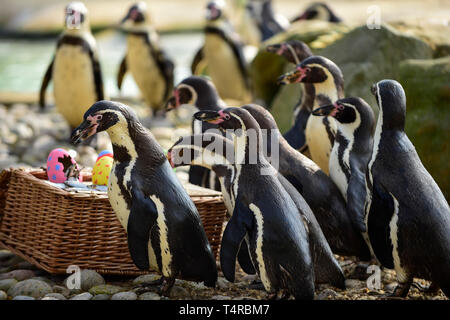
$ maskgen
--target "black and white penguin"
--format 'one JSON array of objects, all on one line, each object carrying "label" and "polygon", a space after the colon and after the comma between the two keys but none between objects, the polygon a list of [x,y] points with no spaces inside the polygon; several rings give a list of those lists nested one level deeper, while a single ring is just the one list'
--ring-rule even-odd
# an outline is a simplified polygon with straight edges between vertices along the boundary
[{"label": "black and white penguin", "polygon": [[[282,84],[297,83],[308,83],[313,86],[304,89],[308,91],[307,96],[315,98],[312,99],[306,99],[302,109],[311,111],[317,108],[321,105],[329,104],[339,99],[344,97],[344,82],[342,72],[336,64],[327,58],[320,56],[312,56],[302,61],[294,70],[281,76],[277,81]],[[333,117],[308,117],[305,130],[306,142],[312,159],[322,170],[328,174],[329,170],[328,166],[329,162],[329,158],[334,141],[334,137],[336,130],[336,125]]]},{"label": "black and white penguin", "polygon": [[297,16],[291,20],[291,23],[304,20],[319,20],[337,23],[342,21],[331,9],[326,3],[318,2],[310,5],[301,15]]},{"label": "black and white penguin", "polygon": [[[347,256],[355,256],[364,261],[371,260],[371,253],[358,229],[352,225],[353,217],[348,215],[345,201],[337,187],[329,177],[311,160],[290,146],[280,133],[274,119],[268,110],[258,105],[247,105],[242,107],[248,111],[255,119],[262,129],[267,130],[263,138],[266,147],[268,157],[272,163],[272,156],[278,156],[278,171],[293,185],[306,201],[314,214],[333,252],[340,255]],[[278,147],[278,154],[273,154],[272,146]]]},{"label": "black and white penguin", "polygon": [[[182,138],[171,147],[168,152],[168,157],[169,161],[173,167],[196,164],[206,167],[214,171],[220,180],[222,193],[224,197],[226,206],[230,216],[233,214],[235,203],[234,185],[237,170],[235,166],[235,161],[234,146],[231,140],[216,134],[206,133],[202,135],[195,135]],[[316,283],[322,283],[327,282],[340,288],[345,288],[345,280],[341,269],[332,252],[326,239],[323,234],[319,225],[311,210],[301,210],[306,207],[303,199],[294,187],[281,175],[277,173],[277,177],[296,204],[300,213],[305,215],[301,217],[306,223],[306,230],[308,234],[310,242],[310,253],[314,262],[314,271]],[[249,259],[243,259],[242,245],[246,245],[244,250],[248,250],[247,243],[248,239],[242,243],[238,256],[238,261],[245,272],[250,273],[244,268]]]},{"label": "black and white penguin", "polygon": [[259,30],[259,43],[268,39],[277,34],[285,31],[289,26],[289,21],[278,14],[275,14],[272,4],[272,0],[250,0],[246,7],[253,22]]},{"label": "black and white penguin", "polygon": [[208,68],[208,72],[220,95],[224,99],[230,99],[244,103],[251,102],[251,91],[250,80],[247,70],[247,64],[243,52],[243,45],[240,41],[238,36],[227,19],[224,15],[224,1],[210,1],[207,6],[207,19],[206,26],[204,30],[205,34],[204,46],[202,50],[204,58]]},{"label": "black and white penguin", "polygon": [[[314,299],[314,285],[313,262],[311,258],[308,235],[304,224],[299,217],[299,208],[276,176],[277,172],[267,161],[262,152],[262,138],[260,129],[255,119],[245,110],[241,108],[228,108],[220,111],[199,111],[194,115],[197,119],[218,124],[223,129],[230,129],[235,130],[234,140],[236,171],[233,186],[235,197],[235,204],[232,217],[228,223],[222,238],[220,257],[222,270],[226,278],[230,281],[234,281],[236,257],[243,239],[248,235],[251,257],[260,278],[266,290],[275,294],[281,291],[288,295],[292,294],[297,299]],[[308,210],[309,206],[305,204],[304,210]]]},{"label": "black and white penguin", "polygon": [[121,63],[118,74],[117,83],[120,90],[124,76],[129,69],[146,103],[155,111],[162,110],[166,101],[172,90],[174,78],[174,64],[161,47],[159,43],[158,35],[151,23],[146,4],[145,2],[141,2],[132,5],[127,14],[123,19],[121,23],[121,29],[126,33],[127,45],[127,52]]},{"label": "black and white penguin", "polygon": [[97,101],[104,99],[103,82],[96,46],[96,42],[90,30],[88,11],[83,3],[76,1],[68,4],[65,9],[65,28],[57,42],[56,51],[43,79],[40,90],[40,96],[39,103],[42,109],[45,107],[45,95],[47,87],[50,81],[53,80],[53,92],[55,105],[59,113],[61,113],[73,130],[79,123],[83,121],[83,116],[88,107]]},{"label": "black and white penguin", "polygon": [[162,294],[167,295],[174,283],[176,277],[194,281],[203,281],[206,286],[214,287],[217,279],[216,263],[197,210],[195,206],[173,171],[161,147],[150,132],[144,128],[130,108],[118,102],[100,101],[91,106],[85,114],[83,123],[71,133],[73,143],[77,143],[100,131],[106,131],[110,136],[113,148],[114,160],[108,183],[108,195],[111,205],[123,227],[127,232],[130,254],[137,267],[143,270],[154,270],[162,274],[166,282],[162,289]]},{"label": "black and white penguin", "polygon": [[[311,112],[310,106],[313,104],[314,94],[314,89],[312,83],[300,83],[302,91],[301,98],[294,108],[294,119],[292,128],[287,131],[284,135],[284,137],[291,146],[297,150],[304,152],[308,149],[307,148],[305,133],[306,125]],[[289,62],[295,65],[300,64],[305,59],[313,55],[309,47],[304,42],[296,40],[292,40],[279,44],[270,45],[266,47],[266,51],[274,53],[285,58]]]},{"label": "black and white penguin", "polygon": [[[370,236],[371,221],[377,221],[377,216],[370,216],[379,212],[373,212],[375,186],[379,185],[383,193],[388,195],[393,204],[390,214],[391,218],[384,227],[389,231],[389,235],[392,246],[392,259],[399,283],[393,294],[397,296],[407,296],[413,277],[421,278],[432,281],[435,287],[440,287],[447,297],[450,297],[450,208],[440,189],[432,177],[424,167],[413,145],[404,131],[406,114],[406,100],[405,93],[401,85],[393,80],[382,80],[372,87],[372,91],[377,101],[379,108],[378,120],[375,131],[372,153],[368,165],[366,180],[368,195],[366,202],[366,212],[369,216],[366,223],[371,244],[373,240]],[[377,256],[376,248],[372,246]]]},{"label": "black and white penguin", "polygon": [[[172,95],[166,103],[166,111],[168,111],[176,109],[183,105],[191,105],[200,110],[220,110],[226,106],[225,102],[220,97],[213,83],[208,78],[201,76],[190,76],[179,83],[174,89]],[[193,184],[212,189],[219,190],[220,186],[216,182],[215,175],[211,173],[211,171],[202,167],[192,165],[189,169],[189,182]],[[211,129],[218,129],[217,125],[212,124],[200,121],[193,118],[192,123],[192,134],[199,134]]]},{"label": "black and white penguin", "polygon": [[[330,176],[341,192],[347,203],[347,209],[352,221],[357,222],[359,217],[364,213],[364,205],[366,197],[365,179],[367,166],[372,150],[375,121],[374,113],[371,108],[363,99],[355,97],[351,97],[338,100],[333,104],[326,105],[312,111],[313,116],[330,116],[336,119],[337,130],[333,147],[330,158],[329,167]],[[364,225],[355,223],[355,225],[360,231],[364,230]]]}]

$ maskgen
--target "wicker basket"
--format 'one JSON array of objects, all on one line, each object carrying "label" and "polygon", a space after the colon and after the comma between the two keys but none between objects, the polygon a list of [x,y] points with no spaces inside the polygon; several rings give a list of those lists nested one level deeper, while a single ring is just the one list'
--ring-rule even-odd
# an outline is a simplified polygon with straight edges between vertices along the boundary
[{"label": "wicker basket", "polygon": [[[110,205],[106,194],[102,195],[70,192],[49,185],[43,179],[47,179],[45,171],[4,170],[0,175],[0,245],[50,273],[65,273],[68,265],[76,265],[82,268],[93,269],[102,274],[135,275],[146,273],[136,268],[130,257],[125,233]],[[220,243],[223,223],[226,215],[226,211],[221,193],[190,185],[185,187],[199,211],[203,225],[211,246],[216,257]]]}]

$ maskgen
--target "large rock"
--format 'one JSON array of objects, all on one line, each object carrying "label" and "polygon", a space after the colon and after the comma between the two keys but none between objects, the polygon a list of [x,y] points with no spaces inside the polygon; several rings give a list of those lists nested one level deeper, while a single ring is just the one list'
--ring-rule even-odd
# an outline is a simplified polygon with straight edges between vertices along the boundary
[{"label": "large rock", "polygon": [[[85,269],[80,271],[80,288],[78,288],[82,291],[89,291],[89,289],[95,286],[106,284],[104,279],[100,274],[93,270]],[[65,283],[67,282],[69,278],[68,278],[63,282]]]},{"label": "large rock", "polygon": [[20,296],[29,296],[35,298],[42,298],[47,294],[52,292],[52,288],[46,283],[44,281],[32,279],[21,281],[16,284],[8,290],[8,295],[13,297]]},{"label": "large rock", "polygon": [[406,60],[399,65],[399,81],[405,89],[407,100],[406,123],[406,132],[414,145],[424,165],[439,185],[448,201],[450,194],[450,165],[448,158],[450,151],[450,130],[448,125],[450,121],[450,55],[444,58],[424,60]]}]

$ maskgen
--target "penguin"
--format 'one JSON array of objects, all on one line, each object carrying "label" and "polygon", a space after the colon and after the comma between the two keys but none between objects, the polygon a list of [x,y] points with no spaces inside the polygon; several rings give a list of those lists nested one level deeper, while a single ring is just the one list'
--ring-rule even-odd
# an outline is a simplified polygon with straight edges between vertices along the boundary
[{"label": "penguin", "polygon": [[250,79],[247,70],[247,64],[243,52],[243,44],[241,43],[237,34],[233,29],[231,25],[224,15],[224,1],[210,1],[207,6],[207,22],[204,30],[205,34],[205,38],[203,50],[203,55],[208,67],[208,72],[220,95],[224,99],[232,99],[243,103],[250,102],[252,98],[251,93]]},{"label": "penguin", "polygon": [[321,2],[317,2],[310,5],[301,15],[297,16],[291,20],[291,23],[304,20],[319,20],[326,21],[334,23],[338,23],[342,21],[331,9],[327,4]]},{"label": "penguin", "polygon": [[[325,105],[344,97],[344,82],[342,72],[336,64],[327,58],[320,56],[312,56],[302,61],[294,70],[281,76],[277,82],[281,84],[298,83],[298,82],[311,84],[311,92],[306,95],[314,98],[305,100],[305,105],[301,108],[306,108],[310,112],[321,105]],[[308,117],[305,130],[306,143],[312,159],[325,173],[329,174],[329,158],[334,141],[334,137],[336,130],[336,124],[334,118],[330,117],[319,117]]]},{"label": "penguin", "polygon": [[[166,103],[166,112],[176,109],[183,105],[190,105],[194,106],[200,110],[214,110],[218,111],[226,106],[225,102],[220,97],[212,81],[205,77],[201,76],[190,76],[179,83],[174,89],[171,96]],[[189,171],[189,182],[196,185],[217,190],[220,190],[220,185],[218,184],[214,174],[210,170],[203,167],[195,166],[190,166]],[[218,129],[217,125],[212,124],[205,122],[199,121],[193,118],[192,123],[192,134],[199,134],[211,129]]]},{"label": "penguin", "polygon": [[259,31],[259,43],[266,40],[279,33],[286,31],[289,26],[289,21],[279,15],[275,14],[272,5],[272,0],[250,0],[246,7],[253,22],[257,27]]},{"label": "penguin", "polygon": [[267,109],[254,104],[241,107],[251,114],[266,133],[263,137],[264,142],[270,162],[272,163],[271,157],[275,156],[272,146],[278,147],[278,171],[291,183],[307,202],[319,224],[333,252],[342,256],[355,256],[364,261],[370,261],[371,253],[358,229],[352,224],[353,218],[347,211],[346,202],[334,182],[311,160],[290,146],[280,133],[273,117]]},{"label": "penguin", "polygon": [[[234,158],[234,146],[231,140],[217,134],[211,133],[205,133],[202,135],[195,135],[182,138],[171,147],[168,152],[168,157],[169,161],[173,167],[196,164],[201,165],[215,171],[220,180],[226,206],[231,217],[234,210],[235,204],[235,196],[233,192],[233,179],[235,176],[236,170]],[[314,273],[316,283],[321,283],[328,282],[341,289],[345,288],[345,280],[342,271],[329,246],[316,219],[310,210],[302,210],[302,208],[307,207],[300,195],[283,176],[277,173],[277,177],[296,204],[300,212],[305,214],[301,217],[306,223],[306,228],[309,238],[310,244],[310,253],[314,262]],[[243,259],[243,250],[242,245],[245,245],[244,251],[248,251],[247,242],[243,240],[238,256],[238,261],[241,266],[251,259]],[[243,264],[240,260],[244,260]]]},{"label": "penguin", "polygon": [[[378,119],[375,131],[372,152],[367,166],[366,183],[367,195],[365,211],[359,218],[359,223],[363,222],[370,236],[371,221],[378,219],[372,209],[375,192],[375,186],[379,185],[384,194],[388,195],[393,204],[390,221],[384,226],[389,232],[392,248],[393,265],[397,275],[398,285],[392,295],[405,297],[408,293],[411,284],[414,277],[430,280],[435,287],[440,287],[446,296],[450,298],[450,208],[441,190],[423,165],[413,145],[404,131],[406,114],[406,96],[401,84],[393,80],[383,80],[372,86],[372,92],[376,99],[379,109]],[[363,214],[370,215],[367,219]],[[371,243],[376,240],[370,238]]]},{"label": "penguin", "polygon": [[113,148],[114,161],[108,184],[108,195],[110,203],[120,222],[127,232],[129,250],[134,263],[141,270],[154,270],[162,274],[164,281],[161,292],[164,296],[169,294],[176,277],[193,281],[203,281],[206,286],[214,287],[217,279],[217,271],[215,259],[201,222],[199,214],[195,206],[173,171],[161,147],[150,132],[144,128],[130,107],[117,102],[107,101],[100,101],[89,107],[84,116],[84,121],[72,132],[72,142],[75,144],[98,132],[105,131],[109,134]]},{"label": "penguin", "polygon": [[[233,186],[233,192],[235,196],[235,204],[233,214],[224,231],[221,244],[220,255],[221,268],[226,279],[233,282],[235,275],[235,265],[236,257],[243,239],[248,234],[250,255],[266,291],[276,296],[281,291],[284,297],[292,295],[297,299],[314,299],[314,282],[313,261],[310,254],[310,245],[305,225],[299,217],[300,213],[296,204],[276,176],[276,171],[265,158],[262,152],[262,142],[261,131],[257,123],[246,110],[239,108],[227,108],[219,111],[200,111],[193,115],[199,120],[211,122],[219,125],[223,129],[233,129],[235,133],[234,140],[236,171]],[[304,210],[309,210],[305,202]]]},{"label": "penguin", "polygon": [[121,63],[117,77],[117,84],[120,91],[126,71],[130,71],[147,105],[151,107],[153,111],[159,111],[164,109],[164,105],[173,88],[174,76],[174,63],[160,46],[157,32],[151,24],[147,8],[145,2],[140,2],[131,6],[127,14],[123,19],[121,23],[122,30],[126,33],[127,45],[127,52]]},{"label": "penguin", "polygon": [[[314,98],[314,89],[311,83],[301,83],[302,94],[300,99],[294,108],[294,120],[292,128],[287,131],[283,136],[292,147],[301,152],[306,152],[307,150],[305,131],[306,125],[311,112],[310,107]],[[296,40],[292,40],[279,44],[270,45],[266,47],[266,51],[274,53],[285,58],[289,62],[295,65],[300,64],[305,59],[313,55],[309,47],[304,42]]]},{"label": "penguin", "polygon": [[99,100],[104,100],[103,80],[96,46],[96,42],[90,30],[88,10],[82,2],[75,1],[68,4],[65,9],[65,28],[57,41],[56,50],[51,62],[46,71],[41,85],[39,103],[41,108],[45,108],[45,95],[48,84],[53,80],[53,91],[55,104],[58,111],[65,119],[72,129],[76,127],[82,120],[87,107]]}]

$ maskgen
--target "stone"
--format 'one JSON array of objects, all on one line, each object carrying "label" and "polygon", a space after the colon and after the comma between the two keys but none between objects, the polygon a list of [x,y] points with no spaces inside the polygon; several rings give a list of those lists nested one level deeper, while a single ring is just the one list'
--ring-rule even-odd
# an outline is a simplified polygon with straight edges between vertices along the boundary
[{"label": "stone", "polygon": [[69,299],[71,300],[92,300],[90,299],[94,296],[92,294],[88,292],[83,292],[85,293],[81,293],[74,296]]},{"label": "stone", "polygon": [[141,275],[134,279],[133,281],[133,285],[138,285],[152,283],[161,279],[161,276],[156,274],[144,274],[146,275]]},{"label": "stone", "polygon": [[90,288],[89,291],[90,293],[94,295],[103,294],[113,295],[116,293],[123,291],[123,290],[121,287],[113,285],[104,284],[102,285],[98,285]]},{"label": "stone", "polygon": [[157,294],[153,292],[146,292],[140,295],[139,294],[138,300],[161,300],[161,297]]},{"label": "stone", "polygon": [[8,290],[8,295],[13,297],[20,296],[30,296],[36,298],[42,298],[47,294],[52,292],[52,288],[44,281],[32,279],[21,281],[17,283]]},{"label": "stone", "polygon": [[67,300],[67,298],[63,295],[59,293],[48,293],[50,294],[46,294],[43,299],[48,298],[52,298],[52,300]]},{"label": "stone", "polygon": [[15,296],[12,300],[37,300],[33,297],[29,296],[17,295],[19,296]]},{"label": "stone", "polygon": [[50,297],[45,297],[40,300],[60,300],[54,297],[48,296]]},{"label": "stone", "polygon": [[346,279],[345,281],[345,285],[347,289],[357,289],[366,288],[367,286],[366,282],[358,280],[352,279]]},{"label": "stone", "polygon": [[7,300],[7,295],[5,291],[1,290],[0,291],[0,301],[3,300]]},{"label": "stone", "polygon": [[[83,291],[89,291],[89,289],[95,286],[106,284],[104,279],[100,274],[93,270],[85,269],[84,269],[80,271],[80,290]],[[64,284],[66,284],[70,276],[64,280]]]},{"label": "stone", "polygon": [[338,294],[337,292],[329,288],[324,290],[317,295],[317,300],[330,300],[335,298],[339,295]]},{"label": "stone", "polygon": [[66,298],[70,296],[70,291],[67,287],[58,285],[54,285],[52,288],[54,293],[57,293],[62,295]]},{"label": "stone", "polygon": [[7,250],[0,250],[0,261],[3,265],[3,262],[10,260],[11,258],[15,256],[13,253]]},{"label": "stone", "polygon": [[6,279],[0,280],[0,290],[8,291],[8,290],[18,282],[16,279],[12,278],[10,279]]},{"label": "stone", "polygon": [[231,297],[220,295],[214,295],[216,296],[212,296],[211,299],[214,300],[231,300]]},{"label": "stone", "polygon": [[121,292],[114,294],[111,298],[111,300],[137,300],[138,297],[137,296],[135,292],[129,291],[125,291],[127,292]]},{"label": "stone", "polygon": [[95,295],[91,300],[110,300],[110,296],[106,294],[97,294],[99,295]]},{"label": "stone", "polygon": [[450,154],[450,147],[448,143],[443,143],[450,140],[450,131],[448,125],[450,121],[450,56],[437,59],[412,59],[403,61],[399,67],[399,75],[398,80],[402,85],[405,91],[407,102],[405,131],[413,144],[424,166],[438,184],[447,200],[450,200],[450,165],[448,161],[448,154]]},{"label": "stone", "polygon": [[218,277],[217,282],[216,284],[219,289],[225,289],[229,287],[230,286],[230,282],[223,277]]},{"label": "stone", "polygon": [[170,298],[175,299],[191,299],[191,296],[189,292],[186,288],[180,286],[174,285],[171,290],[169,296]]}]

